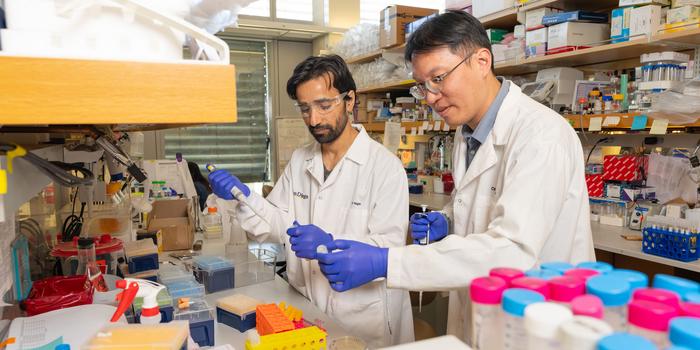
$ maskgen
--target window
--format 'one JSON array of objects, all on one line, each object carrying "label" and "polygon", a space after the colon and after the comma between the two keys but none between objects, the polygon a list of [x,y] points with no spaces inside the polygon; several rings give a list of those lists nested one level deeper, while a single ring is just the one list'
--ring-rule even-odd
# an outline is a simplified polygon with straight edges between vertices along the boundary
[{"label": "window", "polygon": [[231,61],[236,67],[238,121],[234,124],[218,124],[168,130],[164,137],[164,151],[166,159],[175,159],[176,153],[180,152],[187,160],[197,162],[203,170],[206,163],[215,163],[218,168],[229,170],[245,182],[259,182],[269,180],[269,117],[268,98],[269,94],[268,71],[268,43],[263,41],[250,41],[225,39],[231,50]]},{"label": "window", "polygon": [[280,19],[285,19],[305,21],[313,21],[313,0],[284,0],[276,2],[276,17]]},{"label": "window", "polygon": [[445,0],[360,0],[360,23],[373,23],[378,24],[380,20],[380,12],[386,7],[390,5],[401,5],[437,9],[442,11],[445,7]]},{"label": "window", "polygon": [[258,16],[265,17],[270,17],[270,0],[257,0],[242,9],[240,13],[242,15]]}]

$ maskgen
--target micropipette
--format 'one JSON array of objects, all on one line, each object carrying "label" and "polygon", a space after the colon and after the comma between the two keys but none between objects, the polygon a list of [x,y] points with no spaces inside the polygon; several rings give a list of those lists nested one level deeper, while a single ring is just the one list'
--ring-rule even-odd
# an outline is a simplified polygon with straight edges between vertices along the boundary
[{"label": "micropipette", "polygon": [[[240,202],[247,203],[246,198],[246,197],[241,190],[234,186],[234,187],[231,188],[231,193],[234,198]],[[251,209],[253,212],[255,214],[260,218],[264,220],[265,216],[261,215],[253,205],[247,205],[247,207]],[[216,166],[214,164],[208,163],[205,167],[209,173],[213,172],[216,170]]]},{"label": "micropipette", "polygon": [[[428,221],[428,228],[426,232],[426,237],[418,242],[422,245],[426,245],[429,244],[430,223]],[[423,312],[422,311],[422,303],[423,291],[419,291],[419,313]],[[421,204],[422,212],[423,212],[423,216],[427,218],[426,209],[427,211],[427,205],[423,204]]]}]

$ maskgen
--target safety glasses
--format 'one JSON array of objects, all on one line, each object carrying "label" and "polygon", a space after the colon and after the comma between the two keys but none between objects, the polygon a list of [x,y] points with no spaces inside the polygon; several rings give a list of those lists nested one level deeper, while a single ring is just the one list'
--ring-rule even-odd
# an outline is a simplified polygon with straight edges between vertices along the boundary
[{"label": "safety glasses", "polygon": [[321,115],[326,115],[333,111],[342,102],[349,92],[345,92],[331,98],[326,98],[315,100],[309,103],[300,103],[296,102],[295,105],[298,110],[304,119],[309,118],[311,115],[312,110],[314,110]]}]

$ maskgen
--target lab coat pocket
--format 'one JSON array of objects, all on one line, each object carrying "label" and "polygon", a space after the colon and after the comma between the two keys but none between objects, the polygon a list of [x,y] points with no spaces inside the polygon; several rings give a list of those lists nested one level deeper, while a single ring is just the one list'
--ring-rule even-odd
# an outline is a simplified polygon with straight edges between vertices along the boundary
[{"label": "lab coat pocket", "polygon": [[487,194],[477,194],[476,198],[476,202],[473,207],[473,215],[472,215],[474,227],[474,233],[481,233],[485,232],[488,228],[489,223],[493,220],[495,211],[496,199],[495,195]]},{"label": "lab coat pocket", "polygon": [[369,232],[368,222],[369,218],[369,210],[363,207],[358,207],[352,206],[347,210],[345,230],[343,233],[346,237],[343,238],[356,240],[364,238]]},{"label": "lab coat pocket", "polygon": [[333,293],[330,314],[337,321],[350,333],[358,336],[364,340],[369,342],[370,347],[382,346],[386,345],[388,320],[386,318],[386,310],[385,299],[380,294],[385,292],[381,285],[384,281],[370,283],[358,288],[353,289],[342,293]]}]

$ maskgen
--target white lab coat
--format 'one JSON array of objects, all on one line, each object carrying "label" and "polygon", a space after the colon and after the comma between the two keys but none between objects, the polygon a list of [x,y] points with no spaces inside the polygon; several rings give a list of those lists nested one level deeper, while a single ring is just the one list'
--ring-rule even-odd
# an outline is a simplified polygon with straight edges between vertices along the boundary
[{"label": "white lab coat", "polygon": [[494,267],[533,268],[542,262],[561,261],[574,263],[595,259],[589,217],[589,205],[584,173],[584,161],[580,141],[574,131],[561,116],[523,94],[518,86],[512,83],[499,111],[493,128],[466,171],[466,145],[460,129],[456,132],[453,158],[455,185],[451,201],[443,210],[452,221],[451,234],[427,247],[414,245],[389,250],[388,287],[415,290],[449,291],[448,333],[470,341],[470,314],[468,287],[472,279],[488,275],[489,270]]},{"label": "white lab coat", "polygon": [[290,284],[312,301],[316,306],[343,326],[348,332],[365,340],[372,348],[413,341],[414,337],[411,305],[407,290],[387,289],[384,279],[341,293],[332,290],[327,279],[321,272],[317,261],[297,258],[291,249],[286,231],[296,219],[300,224],[315,224],[338,239],[350,239],[382,247],[397,247],[405,245],[408,225],[408,198],[407,177],[399,159],[380,144],[370,138],[363,128],[358,127],[360,132],[345,155],[325,181],[320,144],[315,143],[296,150],[285,170],[266,200],[255,194],[249,197],[238,212],[238,218],[243,228],[258,241],[271,241],[285,244],[287,258],[287,271]]}]

